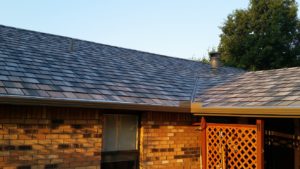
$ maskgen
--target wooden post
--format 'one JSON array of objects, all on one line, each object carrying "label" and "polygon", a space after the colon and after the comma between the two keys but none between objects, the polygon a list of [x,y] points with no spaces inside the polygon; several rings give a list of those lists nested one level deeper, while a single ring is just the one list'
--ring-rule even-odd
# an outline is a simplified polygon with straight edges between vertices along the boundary
[{"label": "wooden post", "polygon": [[206,121],[204,117],[202,117],[201,120],[201,146],[202,162],[202,169],[206,169],[207,168],[206,164],[207,165],[206,157],[207,159],[206,150],[207,152],[206,145]]},{"label": "wooden post", "polygon": [[258,152],[257,157],[257,161],[258,165],[257,168],[260,169],[264,169],[264,121],[260,119],[256,121],[257,129],[257,154]]},{"label": "wooden post", "polygon": [[[294,163],[295,166],[295,169],[300,169],[300,148],[295,148],[294,151],[294,157],[295,163],[294,161],[295,165]],[[294,120],[295,126],[295,134],[297,138],[300,134],[300,119],[296,119]]]}]

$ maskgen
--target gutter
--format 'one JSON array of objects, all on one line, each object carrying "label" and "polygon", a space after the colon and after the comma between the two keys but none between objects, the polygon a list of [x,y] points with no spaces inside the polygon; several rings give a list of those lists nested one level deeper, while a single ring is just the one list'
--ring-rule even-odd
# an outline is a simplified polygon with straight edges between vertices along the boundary
[{"label": "gutter", "polygon": [[179,106],[152,105],[140,103],[117,102],[98,100],[92,101],[94,100],[74,99],[52,98],[37,97],[25,96],[11,96],[13,95],[7,96],[8,95],[4,96],[0,96],[0,104],[20,105],[43,106],[67,107],[93,108],[109,109],[124,110],[146,111],[161,112],[173,112],[190,113],[191,111],[189,106],[180,104]]},{"label": "gutter", "polygon": [[199,103],[191,103],[190,108],[191,106],[191,113],[192,113],[197,116],[219,116],[238,117],[252,117],[273,118],[300,118],[300,107],[270,107],[204,107]]},{"label": "gutter", "polygon": [[216,116],[239,117],[250,117],[273,118],[300,118],[300,107],[203,107],[201,103],[186,101],[181,101],[179,106],[153,105],[139,103],[117,102],[98,100],[71,99],[34,97],[28,96],[14,96],[0,96],[0,104],[20,105],[43,106],[64,107],[97,108],[102,109],[125,110],[143,111],[162,112],[187,113],[191,113],[196,116]]}]

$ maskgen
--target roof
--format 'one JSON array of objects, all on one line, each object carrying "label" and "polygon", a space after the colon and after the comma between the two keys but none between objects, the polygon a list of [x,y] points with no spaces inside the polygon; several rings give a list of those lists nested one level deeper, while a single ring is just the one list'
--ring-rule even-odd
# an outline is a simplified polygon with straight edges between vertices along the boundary
[{"label": "roof", "polygon": [[222,67],[217,72],[212,72],[210,65],[195,61],[170,57],[151,53],[117,47],[66,37],[26,30],[4,26],[0,26],[0,102],[10,103],[16,100],[20,103],[25,103],[25,99],[39,105],[42,101],[58,104],[63,101],[74,105],[85,102],[88,106],[103,103],[108,103],[105,108],[113,107],[113,103],[127,104],[130,109],[137,105],[164,106],[178,108],[182,102],[190,101],[195,96],[195,101],[202,103],[203,107],[300,107],[300,67],[265,71],[249,72],[234,68]]},{"label": "roof", "polygon": [[208,79],[207,81],[211,82],[211,85],[202,90],[198,90],[197,98],[195,99],[197,102],[201,102],[204,107],[300,107],[300,67],[278,69],[263,71],[247,72],[237,75],[229,75],[218,78]]},{"label": "roof", "polygon": [[[171,57],[101,44],[60,36],[4,26],[0,26],[0,98],[10,96],[20,98],[56,99],[78,101],[108,102],[127,103],[154,105],[178,106],[180,102],[189,100],[194,89],[196,76],[214,76],[211,72],[210,65],[199,62]],[[241,70],[227,67],[223,67],[220,74],[229,74],[242,72]]]}]

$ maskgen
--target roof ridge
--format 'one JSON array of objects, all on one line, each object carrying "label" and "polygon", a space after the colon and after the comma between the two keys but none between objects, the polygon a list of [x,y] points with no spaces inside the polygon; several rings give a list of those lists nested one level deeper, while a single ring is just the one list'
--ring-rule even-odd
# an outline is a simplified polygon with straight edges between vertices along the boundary
[{"label": "roof ridge", "polygon": [[101,45],[114,48],[129,50],[146,54],[149,54],[158,56],[172,59],[181,60],[197,63],[203,64],[205,64],[198,61],[193,60],[184,58],[178,58],[178,57],[161,54],[145,51],[140,50],[136,49],[128,48],[117,46],[107,44],[99,43],[101,42],[96,42],[91,40],[87,40],[83,39],[70,37],[68,36],[60,35],[52,33],[48,33],[40,31],[32,30],[24,28],[20,28],[12,26],[8,26],[0,24],[0,27],[8,28],[17,30],[21,31],[25,31],[29,32],[42,34],[48,36],[58,37],[75,40],[84,42],[91,43],[97,45]]}]

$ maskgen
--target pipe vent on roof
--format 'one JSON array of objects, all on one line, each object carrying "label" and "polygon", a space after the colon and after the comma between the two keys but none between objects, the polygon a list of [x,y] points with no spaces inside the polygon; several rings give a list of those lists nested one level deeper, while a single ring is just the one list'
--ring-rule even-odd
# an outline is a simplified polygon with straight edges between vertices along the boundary
[{"label": "pipe vent on roof", "polygon": [[70,41],[69,52],[73,52],[74,50],[74,41],[71,37]]}]

